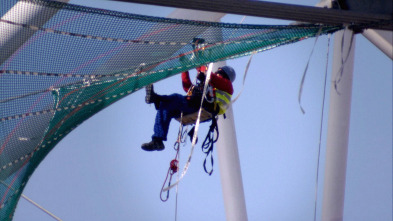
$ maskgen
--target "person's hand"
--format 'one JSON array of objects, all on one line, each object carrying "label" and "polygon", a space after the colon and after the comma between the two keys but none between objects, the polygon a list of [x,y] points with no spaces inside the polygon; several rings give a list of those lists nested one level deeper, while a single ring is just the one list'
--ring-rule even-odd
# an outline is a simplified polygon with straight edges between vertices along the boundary
[{"label": "person's hand", "polygon": [[203,72],[198,72],[197,79],[202,82],[204,82],[206,78],[205,73]]},{"label": "person's hand", "polygon": [[197,67],[196,69],[198,73],[201,72],[206,73],[207,69],[207,66],[200,66],[202,67]]}]

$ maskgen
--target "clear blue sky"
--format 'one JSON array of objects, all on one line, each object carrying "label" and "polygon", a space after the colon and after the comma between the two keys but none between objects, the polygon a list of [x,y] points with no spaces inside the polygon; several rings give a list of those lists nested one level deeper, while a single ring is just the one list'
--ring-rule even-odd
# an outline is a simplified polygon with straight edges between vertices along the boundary
[{"label": "clear blue sky", "polygon": [[[318,40],[309,68],[303,91],[302,104],[306,111],[305,116],[301,113],[297,99],[301,78],[314,42],[314,38],[254,55],[242,95],[233,106],[246,201],[249,220],[293,220],[297,221],[314,220],[315,186],[324,79],[326,61],[327,36],[322,36]],[[175,191],[171,191],[170,200],[165,203],[160,201],[159,194],[170,160],[174,158],[175,152],[172,148],[179,126],[177,122],[172,122],[165,151],[159,152],[145,152],[140,149],[141,144],[150,140],[155,116],[155,108],[144,103],[145,92],[141,90],[123,99],[86,121],[60,142],[41,164],[31,178],[23,193],[65,221],[90,220],[174,220],[175,208]],[[356,35],[355,61],[345,203],[344,220],[392,220],[392,61],[361,35]],[[204,173],[202,164],[204,157],[198,144],[195,150],[189,171],[180,184],[178,198],[178,220],[196,221],[205,220],[225,220],[225,214],[216,151],[214,157],[216,161],[213,175],[209,176]],[[95,7],[141,14],[165,17],[174,9],[108,1],[76,0],[71,2]],[[325,157],[332,50],[331,46],[329,62],[327,96],[325,102],[325,114],[323,123],[317,217],[320,221]],[[21,198],[15,214],[14,221],[53,219]],[[156,91],[163,94],[178,92],[182,94],[181,77],[177,75],[155,84]],[[242,87],[241,80],[249,57],[227,61],[239,73],[235,86],[235,96]],[[243,23],[256,24],[289,24],[289,21],[247,17]],[[227,15],[222,22],[239,23],[243,16]],[[295,3],[312,6],[319,1],[301,0]],[[181,160],[185,160],[189,153],[190,143],[182,151]],[[203,125],[200,134],[205,136],[208,125]],[[276,1],[285,3],[290,1]]]}]

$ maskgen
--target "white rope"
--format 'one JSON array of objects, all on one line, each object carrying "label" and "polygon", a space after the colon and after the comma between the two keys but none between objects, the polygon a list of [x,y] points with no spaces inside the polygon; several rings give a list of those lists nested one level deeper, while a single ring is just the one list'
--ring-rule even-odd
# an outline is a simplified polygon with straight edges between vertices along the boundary
[{"label": "white rope", "polygon": [[[62,221],[62,219],[61,219],[53,214],[53,213],[50,212],[46,209],[23,194],[21,194],[22,199],[23,198],[35,206],[39,209],[47,214],[53,218],[58,221]],[[16,190],[7,184],[2,180],[0,180],[1,183],[8,188],[14,191]]]},{"label": "white rope", "polygon": [[[257,52],[258,51],[253,51],[249,58],[249,59],[246,66],[244,75],[243,76],[242,88],[238,95],[233,99],[231,100],[231,104],[235,103],[242,93],[244,89],[245,85],[245,82],[246,76],[248,72],[249,67],[253,57]],[[240,24],[242,24],[247,16],[243,16],[240,22]],[[232,33],[231,38],[233,34],[234,33]]]},{"label": "white rope", "polygon": [[253,57],[257,52],[258,51],[253,51],[249,59],[245,69],[245,72],[243,77],[242,88],[238,95],[237,94],[236,98],[232,99],[231,104],[235,103],[238,98],[239,98],[242,93],[244,89],[246,76],[247,76],[248,70]]},{"label": "white rope", "polygon": [[316,45],[318,39],[320,35],[322,30],[322,25],[316,35],[316,39],[315,39],[313,47],[308,59],[305,69],[303,73],[303,74],[300,86],[298,96],[298,102],[301,110],[304,115],[305,113],[305,112],[301,104],[301,100],[303,88],[304,83],[306,75],[311,58]]},{"label": "white rope", "polygon": [[[181,118],[179,132],[178,141],[179,143],[177,153],[177,159],[179,163],[180,161],[180,148],[182,140],[183,128],[184,126],[182,122],[183,120],[183,112],[181,112]],[[178,207],[178,193],[179,187],[177,184],[176,189],[175,206],[175,221],[177,221]],[[179,182],[179,177],[180,173],[178,171],[177,176],[177,181],[175,182]]]},{"label": "white rope", "polygon": [[183,178],[187,172],[190,164],[194,148],[196,143],[198,131],[199,129],[200,120],[202,109],[203,102],[205,98],[207,89],[209,83],[213,65],[213,63],[210,63],[208,67],[204,86],[203,95],[201,100],[201,104],[199,109],[198,116],[197,120],[195,124],[195,128],[192,140],[192,145],[191,149],[190,154],[186,163],[184,167],[181,175],[178,179],[177,182],[168,187],[163,189],[163,191],[167,191],[174,187],[178,185],[179,183]]},{"label": "white rope", "polygon": [[46,213],[50,216],[56,220],[61,221],[62,221],[61,219],[56,216],[52,213],[47,210],[32,200],[26,196],[22,194],[21,195],[22,197],[35,206],[41,210]]},{"label": "white rope", "polygon": [[[176,190],[175,205],[175,221],[177,221],[178,207],[178,191],[179,187],[180,186],[176,185]],[[179,148],[178,156],[178,160],[180,163],[180,150]],[[177,173],[177,182],[179,182],[179,173]]]},{"label": "white rope", "polygon": [[346,56],[344,60],[344,47],[345,32],[350,29],[349,28],[347,25],[342,36],[341,43],[341,65],[337,73],[336,72],[336,77],[334,81],[334,87],[337,93],[340,94],[338,90],[338,84],[340,83],[344,73],[343,72],[344,66],[346,63],[351,53],[354,37],[354,33],[353,31],[349,32],[351,33],[350,45]]},{"label": "white rope", "polygon": [[323,127],[324,113],[326,89],[327,78],[328,66],[329,56],[330,40],[331,34],[329,34],[328,37],[327,51],[326,58],[326,64],[325,73],[324,86],[322,104],[321,118],[320,127],[320,131],[319,142],[318,151],[317,164],[315,190],[315,196],[314,215],[314,221],[316,221],[317,206],[318,198],[318,186],[319,176],[320,158],[322,134]]}]

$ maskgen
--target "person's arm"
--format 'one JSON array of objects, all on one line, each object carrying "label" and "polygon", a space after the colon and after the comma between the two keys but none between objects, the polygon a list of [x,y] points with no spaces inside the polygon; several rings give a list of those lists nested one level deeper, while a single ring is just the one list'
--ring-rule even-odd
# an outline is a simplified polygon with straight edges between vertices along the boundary
[{"label": "person's arm", "polygon": [[214,73],[212,73],[210,77],[210,83],[213,87],[226,92],[232,95],[233,93],[233,86],[230,80],[221,76],[218,75]]},{"label": "person's arm", "polygon": [[191,80],[189,76],[189,72],[187,70],[186,72],[182,72],[181,76],[182,80],[182,85],[185,92],[188,92],[189,88],[193,85],[192,84]]}]

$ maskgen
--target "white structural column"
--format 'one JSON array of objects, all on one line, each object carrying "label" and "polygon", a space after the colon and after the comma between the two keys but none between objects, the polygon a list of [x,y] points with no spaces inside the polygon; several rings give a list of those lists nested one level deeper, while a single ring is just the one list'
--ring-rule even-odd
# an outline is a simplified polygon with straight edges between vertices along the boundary
[{"label": "white structural column", "polygon": [[371,29],[367,29],[363,31],[363,36],[364,36],[377,47],[391,59],[393,60],[393,33],[392,31],[384,31]]},{"label": "white structural column", "polygon": [[238,150],[232,106],[226,112],[226,120],[221,115],[218,121],[219,133],[220,136],[217,142],[217,147],[219,164],[221,179],[224,202],[226,213],[226,221],[244,221],[248,220],[247,215],[244,191],[243,186]]},{"label": "white structural column", "polygon": [[[244,221],[248,220],[247,215],[244,191],[238,149],[232,106],[231,105],[225,113],[226,117],[220,116],[218,120],[219,136],[217,143],[217,148],[221,181],[227,221]],[[214,63],[213,70],[215,70],[221,66],[225,65],[225,62]]]},{"label": "white structural column", "polygon": [[[58,9],[50,8],[24,1],[20,1],[8,11],[1,19],[7,21],[13,22],[19,24],[28,24],[37,26],[42,27],[51,17],[57,13]],[[0,22],[0,65],[2,64],[20,48],[36,31],[30,29],[24,28],[18,25],[10,24],[4,22]],[[70,0],[57,0],[63,2],[67,2]]]},{"label": "white structural column", "polygon": [[[322,209],[322,221],[343,221],[344,205],[346,175],[349,129],[350,122],[351,102],[353,74],[355,39],[353,35],[353,42],[351,39],[353,32],[349,30],[340,31],[335,34],[334,45],[334,51],[332,71],[332,83],[330,95],[330,101],[327,140],[324,186]],[[334,81],[338,81],[336,90]]]}]

